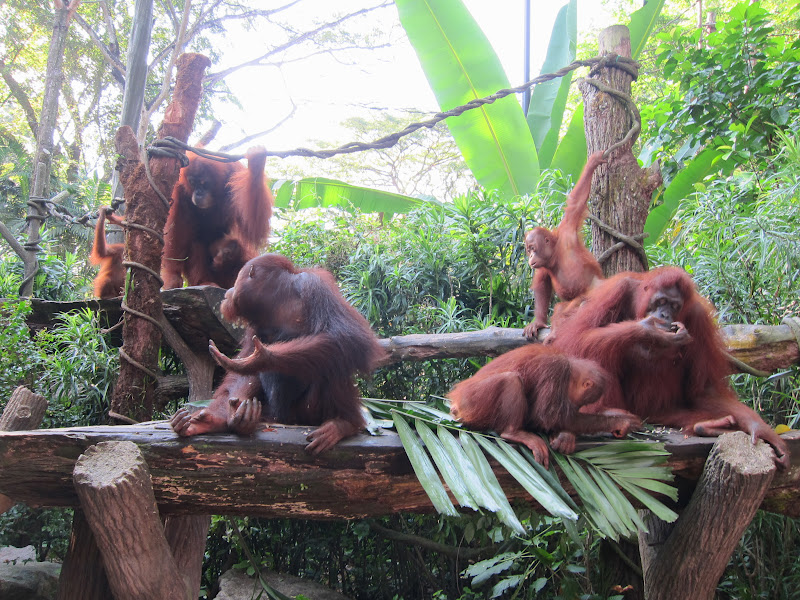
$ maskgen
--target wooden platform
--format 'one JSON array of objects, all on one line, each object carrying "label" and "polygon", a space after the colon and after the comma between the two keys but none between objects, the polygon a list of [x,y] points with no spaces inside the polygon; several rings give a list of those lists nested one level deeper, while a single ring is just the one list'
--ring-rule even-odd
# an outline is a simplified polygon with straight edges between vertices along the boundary
[{"label": "wooden platform", "polygon": [[[132,441],[138,445],[150,469],[157,503],[162,512],[186,514],[223,514],[320,519],[349,519],[403,512],[428,512],[433,509],[416,479],[397,435],[390,430],[379,436],[363,434],[344,441],[328,453],[316,458],[304,451],[309,427],[278,426],[248,438],[223,433],[180,439],[164,421],[132,426],[102,426],[0,433],[0,492],[33,506],[78,506],[71,476],[76,460],[88,447],[103,441]],[[698,478],[715,438],[688,438],[677,432],[664,435],[672,469],[679,478],[679,486],[689,491]],[[800,431],[784,434],[792,454],[792,468],[777,475],[764,502],[764,509],[796,517],[800,514]],[[495,470],[509,497],[532,502],[529,496],[498,466]],[[579,448],[612,441],[583,441]]]}]

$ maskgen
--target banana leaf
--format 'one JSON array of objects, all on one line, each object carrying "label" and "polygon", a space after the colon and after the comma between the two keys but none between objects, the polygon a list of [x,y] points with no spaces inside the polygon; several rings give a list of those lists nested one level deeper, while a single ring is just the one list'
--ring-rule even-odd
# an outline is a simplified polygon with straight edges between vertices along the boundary
[{"label": "banana leaf", "polygon": [[[401,22],[416,53],[442,111],[463,105],[472,100],[488,96],[511,85],[497,56],[483,32],[460,0],[396,0]],[[520,105],[512,94],[495,102],[447,119],[447,124],[468,166],[479,183],[487,190],[498,190],[502,196],[509,198],[534,191],[539,177],[539,165],[534,143]]]},{"label": "banana leaf", "polygon": [[281,180],[274,183],[275,206],[282,207],[293,206],[297,209],[316,207],[329,207],[340,206],[345,208],[354,207],[364,212],[382,212],[387,219],[396,213],[407,213],[424,201],[429,201],[389,192],[351,185],[341,181],[324,178],[307,178],[298,180]]},{"label": "banana leaf", "polygon": [[[538,152],[540,167],[545,168],[550,166],[557,146],[566,105],[572,80],[572,72],[561,78],[537,85],[533,89],[527,115],[527,121]],[[577,35],[577,0],[571,0],[560,9],[553,26],[545,59],[540,73],[551,73],[572,63],[576,57]]]}]

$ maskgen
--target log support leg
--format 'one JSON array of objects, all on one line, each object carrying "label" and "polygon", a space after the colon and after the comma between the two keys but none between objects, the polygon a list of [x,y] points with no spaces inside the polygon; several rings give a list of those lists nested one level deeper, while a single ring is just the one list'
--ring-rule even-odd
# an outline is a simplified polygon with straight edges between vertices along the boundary
[{"label": "log support leg", "polygon": [[148,467],[136,445],[131,442],[103,442],[91,447],[77,460],[72,478],[82,509],[102,556],[110,589],[115,600],[184,600],[197,598],[202,557],[209,520],[205,516],[169,517],[164,524],[159,516]]},{"label": "log support leg", "polygon": [[[47,408],[47,401],[43,396],[34,393],[23,386],[19,386],[13,392],[0,417],[0,431],[18,431],[39,429]],[[5,513],[15,504],[14,500],[0,493],[0,514]]]},{"label": "log support leg", "polygon": [[735,547],[765,496],[776,470],[770,447],[761,440],[754,446],[745,432],[732,432],[720,436],[712,448],[695,491],[687,507],[675,523],[668,525],[649,514],[646,521],[650,534],[640,532],[639,539],[644,577],[644,588],[646,600],[668,600],[678,596],[698,600],[712,600],[715,589]]}]

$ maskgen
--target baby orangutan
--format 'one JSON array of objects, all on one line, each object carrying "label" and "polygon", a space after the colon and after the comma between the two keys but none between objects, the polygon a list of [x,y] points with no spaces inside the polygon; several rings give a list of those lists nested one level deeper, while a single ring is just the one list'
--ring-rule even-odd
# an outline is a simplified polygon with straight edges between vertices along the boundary
[{"label": "baby orangutan", "polygon": [[529,448],[538,462],[547,468],[549,461],[548,445],[537,433],[550,434],[552,449],[568,454],[575,451],[575,434],[610,432],[616,437],[622,437],[642,426],[639,418],[624,410],[612,409],[596,414],[585,414],[578,411],[580,407],[597,401],[605,391],[610,375],[593,361],[568,357],[549,346],[530,344],[506,353],[494,359],[471,377],[455,385],[449,394],[452,415],[470,428],[496,431],[502,438],[523,444]]}]

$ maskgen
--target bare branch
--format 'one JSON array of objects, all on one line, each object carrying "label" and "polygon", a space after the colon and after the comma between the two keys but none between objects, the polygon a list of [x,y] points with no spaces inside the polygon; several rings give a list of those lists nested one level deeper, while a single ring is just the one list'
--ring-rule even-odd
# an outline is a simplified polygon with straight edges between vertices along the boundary
[{"label": "bare branch", "polygon": [[184,9],[177,33],[173,51],[166,69],[160,92],[156,99],[143,111],[144,115],[140,122],[137,134],[137,139],[140,143],[145,139],[148,127],[153,114],[166,99],[169,95],[171,87],[173,71],[178,58],[182,51],[187,39],[191,39],[187,35],[188,22],[191,14],[191,0],[185,0]]},{"label": "bare branch", "polygon": [[77,14],[74,17],[75,22],[85,31],[95,45],[100,51],[105,61],[111,68],[114,79],[123,87],[125,83],[125,65],[120,61],[118,57],[113,55],[112,51],[108,47],[81,15]]},{"label": "bare branch", "polygon": [[11,247],[18,256],[23,260],[25,259],[26,255],[25,249],[3,222],[0,220],[0,234]]},{"label": "bare branch", "polygon": [[291,47],[313,38],[321,32],[334,28],[348,20],[391,5],[393,2],[382,2],[384,3],[371,7],[365,8],[349,14],[345,15],[337,20],[326,23],[313,30],[303,33],[272,49],[263,55],[241,64],[210,75],[206,79],[208,85],[212,85],[238,70],[248,66],[256,66],[261,65],[264,60]]},{"label": "bare branch", "polygon": [[26,116],[26,119],[33,135],[37,135],[38,131],[38,124],[36,112],[31,104],[25,91],[22,87],[13,77],[4,61],[0,58],[0,74],[8,87],[12,95],[19,104]]},{"label": "bare branch", "polygon": [[224,152],[243,145],[253,140],[266,135],[274,131],[291,118],[295,114],[297,107],[293,101],[291,111],[274,125],[270,128],[266,130],[252,134],[224,146],[219,150]]}]

